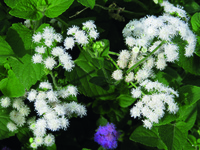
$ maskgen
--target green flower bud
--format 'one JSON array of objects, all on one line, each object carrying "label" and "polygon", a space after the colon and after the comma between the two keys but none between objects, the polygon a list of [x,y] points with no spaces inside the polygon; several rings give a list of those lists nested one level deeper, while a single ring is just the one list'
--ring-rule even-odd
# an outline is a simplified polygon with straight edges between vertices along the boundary
[{"label": "green flower bud", "polygon": [[33,137],[29,138],[29,142],[32,143],[33,143],[33,138],[31,138]]}]

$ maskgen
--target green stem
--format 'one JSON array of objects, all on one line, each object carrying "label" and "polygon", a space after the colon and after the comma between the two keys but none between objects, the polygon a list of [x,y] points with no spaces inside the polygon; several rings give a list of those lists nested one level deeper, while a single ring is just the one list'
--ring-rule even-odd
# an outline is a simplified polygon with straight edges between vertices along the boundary
[{"label": "green stem", "polygon": [[[119,8],[111,8],[102,6],[98,4],[95,4],[95,6],[99,7],[105,10],[119,10]],[[122,12],[131,14],[136,15],[141,15],[142,16],[146,14],[142,13],[138,13],[125,10],[122,11]]]},{"label": "green stem", "polygon": [[112,55],[120,56],[119,55],[119,53],[114,52],[110,51],[108,53]]},{"label": "green stem", "polygon": [[147,60],[147,58],[157,51],[165,42],[166,44],[166,41],[162,41],[155,49],[144,58],[142,59],[130,68],[125,72],[128,73],[140,64],[146,60]]},{"label": "green stem", "polygon": [[58,18],[54,18],[63,24],[68,27],[69,26],[66,22],[61,19],[62,18],[56,17]]},{"label": "green stem", "polygon": [[[130,82],[136,89],[137,87],[133,82]],[[143,97],[144,95],[146,94],[142,92]]]},{"label": "green stem", "polygon": [[109,56],[107,56],[115,66],[118,70],[119,69],[118,65],[117,65],[113,59],[108,55]]},{"label": "green stem", "polygon": [[57,84],[54,76],[53,75],[52,71],[50,71],[50,75],[52,79],[53,83],[55,87],[55,89],[58,89],[58,85]]}]

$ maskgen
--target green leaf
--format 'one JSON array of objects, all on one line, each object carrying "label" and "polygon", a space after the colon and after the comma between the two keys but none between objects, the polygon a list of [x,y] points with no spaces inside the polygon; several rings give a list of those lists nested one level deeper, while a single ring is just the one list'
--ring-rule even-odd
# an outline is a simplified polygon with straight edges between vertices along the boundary
[{"label": "green leaf", "polygon": [[57,17],[67,10],[72,4],[74,0],[48,0],[48,8],[46,10],[45,15],[50,18],[54,18]]},{"label": "green leaf", "polygon": [[4,1],[8,6],[12,8],[16,6],[16,4],[21,0],[4,0]]},{"label": "green leaf", "polygon": [[99,116],[101,117],[97,120],[96,125],[99,126],[105,126],[108,122],[108,120],[102,116]]},{"label": "green leaf", "polygon": [[13,136],[15,135],[16,132],[17,134],[17,130],[13,132],[9,131],[7,127],[7,123],[11,121],[10,118],[9,113],[11,112],[7,109],[3,109],[5,108],[0,107],[0,128],[1,126],[0,135],[0,140],[8,138],[11,136]]},{"label": "green leaf", "polygon": [[179,113],[180,115],[178,119],[176,120],[185,121],[186,124],[185,127],[188,131],[189,130],[193,127],[196,121],[197,115],[197,107],[196,103],[194,104],[189,106],[187,105],[181,106],[179,109]]},{"label": "green leaf", "polygon": [[15,75],[13,71],[11,70],[9,70],[8,73],[8,78],[6,78],[0,81],[0,89],[4,95],[5,95],[9,97],[19,97],[24,95],[25,94],[25,90],[24,86],[23,86]]},{"label": "green leaf", "polygon": [[182,148],[185,142],[186,142],[186,138],[185,133],[181,130],[183,129],[178,127],[180,126],[172,125],[162,125],[164,126],[160,126],[158,130],[160,137],[162,140],[166,145],[168,149],[169,150],[182,150]]},{"label": "green leaf", "polygon": [[34,48],[33,45],[32,39],[33,31],[32,31],[23,25],[19,23],[17,24],[12,24],[12,26],[8,31],[7,35],[6,40],[12,48],[15,54],[19,57],[23,57],[25,54],[30,53],[30,50]]},{"label": "green leaf", "polygon": [[135,99],[130,95],[125,94],[121,94],[118,98],[117,96],[117,100],[119,101],[119,105],[122,107],[127,107],[133,104],[136,100],[137,99]]},{"label": "green leaf", "polygon": [[179,98],[180,100],[185,102],[185,104],[190,105],[192,105],[197,102],[200,98],[200,94],[199,90],[200,92],[200,87],[189,85],[185,85],[187,86],[182,86],[179,90]]},{"label": "green leaf", "polygon": [[95,5],[95,0],[77,0],[78,2],[82,4],[82,5],[86,7],[91,7],[89,8],[93,9]]},{"label": "green leaf", "polygon": [[166,146],[165,145],[160,138],[158,133],[158,129],[155,127],[154,127],[150,130],[143,127],[144,126],[141,126],[137,127],[131,135],[130,138],[130,140],[141,143],[142,144],[152,147],[157,147],[157,146],[161,147],[165,149]]},{"label": "green leaf", "polygon": [[105,39],[100,40],[104,43],[104,48],[102,53],[101,54],[102,58],[104,55],[105,57],[108,56],[109,51],[110,47],[110,43],[109,40]]},{"label": "green leaf", "polygon": [[195,13],[200,11],[200,6],[198,5],[199,4],[194,1],[192,1],[190,2],[184,6],[184,8],[186,11],[186,12],[190,14]]},{"label": "green leaf", "polygon": [[5,61],[7,57],[15,55],[14,54],[14,53],[12,49],[8,43],[0,36],[0,53],[1,63],[3,58],[4,60]]},{"label": "green leaf", "polygon": [[[42,7],[37,5],[39,4],[38,1],[38,0],[20,0],[12,9],[9,13],[14,16],[17,17],[25,19],[38,20],[39,20],[43,17],[43,13],[42,10],[38,10]],[[40,0],[39,1],[43,1],[44,0]]]},{"label": "green leaf", "polygon": [[33,136],[30,129],[26,127],[22,127],[24,128],[21,128],[18,130],[17,137],[21,143],[25,144],[29,143],[27,144],[31,144],[29,142],[29,138]]},{"label": "green leaf", "polygon": [[195,32],[199,32],[200,28],[200,13],[196,13],[192,16],[191,21],[192,27]]},{"label": "green leaf", "polygon": [[67,78],[72,84],[77,85],[78,85],[79,89],[79,92],[89,97],[94,97],[99,98],[104,100],[108,99],[112,100],[115,96],[114,97],[115,93],[114,92],[115,86],[113,86],[113,85],[109,87],[109,90],[106,90],[101,87],[94,84],[89,81],[94,77],[98,77],[97,72],[98,71],[93,68],[95,68],[90,61],[93,59],[86,54],[83,53],[85,52],[81,52],[81,53],[77,59],[75,61],[76,66],[75,67],[70,73],[66,72],[65,74]]},{"label": "green leaf", "polygon": [[35,84],[36,82],[42,78],[45,73],[44,70],[44,65],[37,63],[39,64],[34,64],[32,61],[32,56],[28,54],[27,54],[21,58],[22,63],[18,61],[13,59],[9,59],[10,64],[16,76],[26,89],[29,90],[31,86]]}]

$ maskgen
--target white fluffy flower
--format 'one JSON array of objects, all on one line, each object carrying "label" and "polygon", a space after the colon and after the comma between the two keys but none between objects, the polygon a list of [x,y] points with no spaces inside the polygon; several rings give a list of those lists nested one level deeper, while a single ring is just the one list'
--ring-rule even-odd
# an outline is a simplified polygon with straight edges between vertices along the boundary
[{"label": "white fluffy flower", "polygon": [[67,37],[64,41],[65,50],[66,48],[67,50],[70,49],[72,50],[75,44],[74,38],[72,37]]},{"label": "white fluffy flower", "polygon": [[44,89],[52,89],[52,87],[51,83],[47,82],[42,82],[39,84],[39,88]]},{"label": "white fluffy flower", "polygon": [[17,126],[12,122],[8,122],[7,125],[8,130],[12,132],[16,130],[17,130]]},{"label": "white fluffy flower", "polygon": [[144,119],[146,120],[142,120],[144,124],[144,127],[148,129],[151,129],[153,125],[148,119]]},{"label": "white fluffy flower", "polygon": [[36,99],[37,91],[35,89],[31,89],[31,90],[32,91],[28,92],[28,96],[27,99],[31,102],[35,100]]},{"label": "white fluffy flower", "polygon": [[48,136],[45,136],[44,140],[44,144],[47,146],[51,146],[55,143],[55,139],[54,135],[50,134],[46,135]]},{"label": "white fluffy flower", "polygon": [[49,90],[46,94],[47,99],[48,97],[49,102],[54,102],[58,101],[57,94],[55,91],[51,90]]},{"label": "white fluffy flower", "polygon": [[41,54],[45,53],[46,47],[40,46],[42,47],[38,46],[35,48],[35,50],[36,52],[40,54]]},{"label": "white fluffy flower", "polygon": [[19,113],[23,115],[24,116],[28,116],[30,112],[30,108],[27,106],[25,105],[19,109]]},{"label": "white fluffy flower", "polygon": [[22,98],[15,98],[13,102],[13,103],[12,107],[17,109],[18,110],[22,107],[24,106],[24,102],[23,102]]},{"label": "white fluffy flower", "polygon": [[59,42],[59,44],[62,40],[62,38],[63,38],[61,34],[57,33],[55,33],[54,36],[55,41]]},{"label": "white fluffy flower", "polygon": [[53,57],[47,57],[47,58],[44,62],[46,68],[52,70],[55,66],[57,64]]},{"label": "white fluffy flower", "polygon": [[34,54],[32,57],[32,58],[33,63],[37,64],[35,63],[41,63],[43,61],[42,56],[43,55],[38,54]]},{"label": "white fluffy flower", "polygon": [[125,81],[128,82],[132,82],[134,79],[134,73],[133,72],[129,72],[125,77]]},{"label": "white fluffy flower", "polygon": [[67,32],[67,35],[74,35],[78,30],[79,32],[79,27],[74,25],[75,26],[70,27]]},{"label": "white fluffy flower", "polygon": [[36,95],[36,100],[42,100],[46,99],[46,93],[42,91],[39,91],[37,97]]},{"label": "white fluffy flower", "polygon": [[61,104],[57,104],[53,109],[54,109],[58,116],[64,116],[65,114],[65,107],[62,105]]},{"label": "white fluffy flower", "polygon": [[137,89],[133,88],[131,92],[133,98],[140,98],[142,93],[143,92],[139,89],[141,88],[135,88]]},{"label": "white fluffy flower", "polygon": [[39,136],[38,136],[34,138],[34,142],[38,145],[36,146],[41,146],[43,143],[43,138]]},{"label": "white fluffy flower", "polygon": [[136,117],[140,117],[141,113],[141,109],[137,108],[138,107],[134,107],[130,109],[130,113],[131,117],[138,118]]},{"label": "white fluffy flower", "polygon": [[35,34],[34,34],[32,38],[34,43],[39,43],[42,38],[42,34],[39,32]]},{"label": "white fluffy flower", "polygon": [[95,39],[96,40],[99,36],[99,32],[98,34],[97,30],[91,30],[90,29],[89,34],[90,37]]},{"label": "white fluffy flower", "polygon": [[88,37],[86,36],[84,31],[80,30],[81,31],[77,31],[74,36],[76,40],[76,42],[82,45],[88,44]]},{"label": "white fluffy flower", "polygon": [[84,22],[86,23],[82,23],[84,27],[89,28],[87,29],[91,30],[96,28],[96,25],[95,25],[93,20],[89,20],[89,21]]},{"label": "white fluffy flower", "polygon": [[64,49],[61,47],[57,47],[59,46],[55,47],[54,47],[51,52],[52,55],[57,56],[62,56],[64,53]]},{"label": "white fluffy flower", "polygon": [[63,118],[59,118],[60,122],[60,128],[66,130],[69,125],[69,120],[67,118],[61,117]]},{"label": "white fluffy flower", "polygon": [[1,98],[1,106],[5,108],[6,108],[10,106],[10,98],[8,97],[5,97]]},{"label": "white fluffy flower", "polygon": [[63,67],[66,71],[71,72],[74,66],[75,66],[73,61],[71,60],[72,61],[65,62],[63,65]]},{"label": "white fluffy flower", "polygon": [[127,37],[126,37],[125,41],[126,39],[125,43],[129,46],[132,47],[137,43],[134,42],[136,42],[134,38],[130,36],[129,36]]},{"label": "white fluffy flower", "polygon": [[118,81],[119,80],[123,79],[123,74],[122,70],[115,70],[112,74],[112,78],[113,78]]},{"label": "white fluffy flower", "polygon": [[75,96],[76,97],[78,93],[78,89],[74,86],[72,85],[68,85],[70,86],[67,86],[66,92],[70,94],[69,95]]},{"label": "white fluffy flower", "polygon": [[49,129],[53,131],[58,131],[60,128],[60,120],[56,118],[54,119],[48,120],[47,125],[48,129]]}]

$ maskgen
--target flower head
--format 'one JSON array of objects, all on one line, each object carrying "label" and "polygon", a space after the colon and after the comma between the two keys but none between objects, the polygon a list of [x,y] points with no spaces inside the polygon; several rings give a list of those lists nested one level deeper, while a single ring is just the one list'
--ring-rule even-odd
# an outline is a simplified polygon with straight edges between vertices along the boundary
[{"label": "flower head", "polygon": [[116,130],[115,125],[112,123],[107,123],[107,125],[105,126],[100,126],[94,136],[94,140],[104,148],[108,149],[112,149],[117,148],[117,141],[119,137],[120,133],[117,131]]}]

